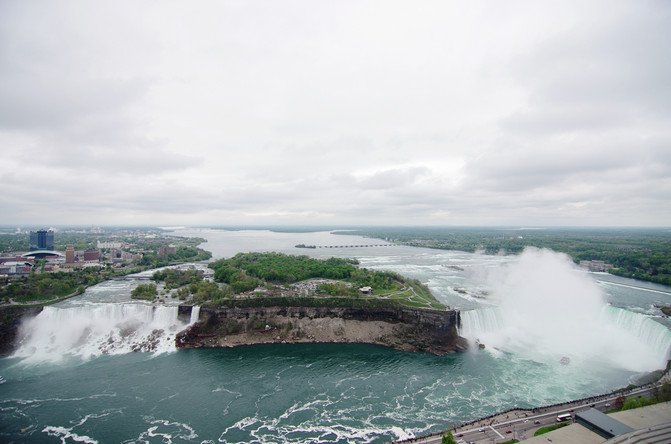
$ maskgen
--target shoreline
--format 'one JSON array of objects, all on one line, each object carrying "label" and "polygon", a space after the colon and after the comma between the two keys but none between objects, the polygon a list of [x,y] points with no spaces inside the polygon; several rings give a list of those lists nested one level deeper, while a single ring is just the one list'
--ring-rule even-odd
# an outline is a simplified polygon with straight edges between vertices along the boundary
[{"label": "shoreline", "polygon": [[440,440],[442,436],[448,432],[452,432],[454,436],[471,433],[477,433],[484,428],[494,428],[498,427],[507,428],[514,427],[519,423],[526,423],[534,419],[550,416],[552,418],[561,413],[572,413],[580,408],[587,408],[599,403],[608,407],[612,401],[621,396],[636,395],[647,392],[666,382],[671,382],[671,359],[664,370],[657,370],[649,374],[661,371],[661,375],[653,381],[632,387],[620,388],[607,393],[558,403],[529,408],[521,408],[515,407],[473,420],[453,425],[445,430],[399,441],[392,441],[390,444],[427,443],[433,440]]}]

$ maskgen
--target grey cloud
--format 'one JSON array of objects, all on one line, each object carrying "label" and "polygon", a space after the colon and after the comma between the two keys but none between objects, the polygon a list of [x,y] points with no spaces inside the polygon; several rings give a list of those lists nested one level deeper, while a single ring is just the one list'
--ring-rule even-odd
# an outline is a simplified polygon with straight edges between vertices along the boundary
[{"label": "grey cloud", "polygon": [[213,223],[220,217],[271,224],[274,217],[301,224],[301,217],[323,217],[334,223],[505,224],[671,223],[670,194],[671,48],[669,2],[563,2],[541,5],[524,2],[487,9],[428,3],[421,10],[394,3],[385,6],[381,21],[378,5],[354,2],[336,6],[308,2],[236,4],[203,1],[197,8],[176,3],[160,5],[124,1],[93,5],[83,1],[35,2],[0,1],[0,179],[3,222],[88,216],[91,222],[138,219],[150,223],[194,222]]},{"label": "grey cloud", "polygon": [[365,189],[382,189],[391,190],[410,186],[427,175],[430,169],[423,167],[409,167],[407,168],[399,168],[389,169],[377,172],[369,176],[365,176],[357,181],[360,186]]},{"label": "grey cloud", "polygon": [[519,82],[529,90],[530,107],[515,113],[503,122],[504,129],[512,131],[555,133],[559,132],[597,130],[629,124],[640,118],[656,120],[662,115],[668,120],[671,115],[671,91],[668,87],[668,80],[671,76],[671,48],[668,44],[671,39],[671,8],[667,2],[654,2],[654,8],[649,4],[615,2],[612,9],[593,22],[585,20],[557,36],[538,45],[533,51],[514,60],[514,71]]}]

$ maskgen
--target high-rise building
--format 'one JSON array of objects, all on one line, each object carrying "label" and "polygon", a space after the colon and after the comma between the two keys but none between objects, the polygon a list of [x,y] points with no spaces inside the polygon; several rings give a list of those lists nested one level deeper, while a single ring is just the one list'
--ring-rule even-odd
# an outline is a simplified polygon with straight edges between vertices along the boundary
[{"label": "high-rise building", "polygon": [[67,245],[65,253],[66,259],[66,263],[74,263],[75,259],[75,252],[72,244],[68,245]]},{"label": "high-rise building", "polygon": [[30,247],[31,251],[42,250],[54,250],[54,232],[51,230],[40,230],[36,231],[30,231]]}]

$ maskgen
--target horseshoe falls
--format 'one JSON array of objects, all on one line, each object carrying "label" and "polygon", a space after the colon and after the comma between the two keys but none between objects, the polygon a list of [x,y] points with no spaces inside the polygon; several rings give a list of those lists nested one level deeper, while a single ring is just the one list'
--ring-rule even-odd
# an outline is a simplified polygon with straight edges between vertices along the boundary
[{"label": "horseshoe falls", "polygon": [[[668,356],[669,330],[656,305],[671,304],[670,288],[621,278],[594,276],[574,268],[564,256],[541,250],[505,257],[395,246],[310,251],[316,257],[356,257],[365,268],[393,271],[428,284],[434,294],[444,303],[462,310],[462,334],[485,344],[487,348],[443,357],[400,352],[376,346],[352,344],[272,344],[238,348],[174,350],[174,335],[195,320],[197,310],[193,310],[191,319],[177,316],[175,302],[153,305],[130,300],[130,291],[143,280],[108,281],[87,289],[84,294],[50,307],[22,326],[20,346],[13,356],[0,358],[0,374],[8,380],[0,388],[0,442],[61,443],[147,442],[152,443],[382,443],[445,430],[452,425],[515,407],[533,407],[605,393],[626,386],[642,373],[663,367]],[[206,238],[208,248],[232,253],[264,249],[296,254],[295,245],[365,244],[369,240],[321,233],[283,233],[210,230],[192,230],[184,235]],[[561,365],[561,357],[570,357],[570,365]]]},{"label": "horseshoe falls", "polygon": [[492,298],[497,306],[462,312],[460,335],[498,351],[507,352],[541,362],[548,363],[567,357],[573,365],[609,366],[635,372],[650,371],[665,367],[671,350],[671,330],[648,316],[610,305],[606,301],[607,296],[598,285],[583,272],[579,271],[566,256],[547,250],[528,249],[492,276]]},{"label": "horseshoe falls", "polygon": [[558,322],[549,321],[545,323],[528,322],[526,326],[517,324],[514,320],[508,318],[506,312],[499,308],[486,308],[462,312],[460,335],[472,341],[501,352],[506,352],[545,363],[557,362],[564,357],[570,358],[572,365],[583,364],[606,365],[636,372],[643,372],[664,368],[671,352],[671,331],[666,327],[643,315],[612,306],[604,306],[594,317],[584,324],[574,324],[571,319],[558,315]]}]

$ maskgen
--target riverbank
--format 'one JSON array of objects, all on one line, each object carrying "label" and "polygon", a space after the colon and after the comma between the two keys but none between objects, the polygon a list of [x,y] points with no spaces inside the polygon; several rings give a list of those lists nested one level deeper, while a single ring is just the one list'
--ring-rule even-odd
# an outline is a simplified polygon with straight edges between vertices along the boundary
[{"label": "riverbank", "polygon": [[513,438],[522,441],[532,437],[537,429],[545,426],[557,424],[556,417],[561,414],[572,414],[594,408],[608,412],[619,398],[649,396],[665,383],[671,383],[671,361],[669,361],[666,369],[652,372],[657,377],[653,380],[640,385],[627,387],[603,394],[529,409],[515,408],[496,413],[485,417],[455,425],[439,433],[434,433],[414,438],[394,442],[393,444],[440,443],[442,437],[449,431],[458,439],[462,439],[468,442],[488,443],[493,442],[503,442]]},{"label": "riverbank", "polygon": [[[434,311],[410,309],[311,307],[220,307],[199,309],[201,322],[177,335],[176,344],[180,348],[219,347],[234,347],[259,344],[278,343],[356,343],[380,345],[404,351],[429,353],[440,355],[466,351],[468,347],[467,341],[458,336],[459,311]],[[180,306],[180,316],[190,316],[192,308],[188,306]]]}]

